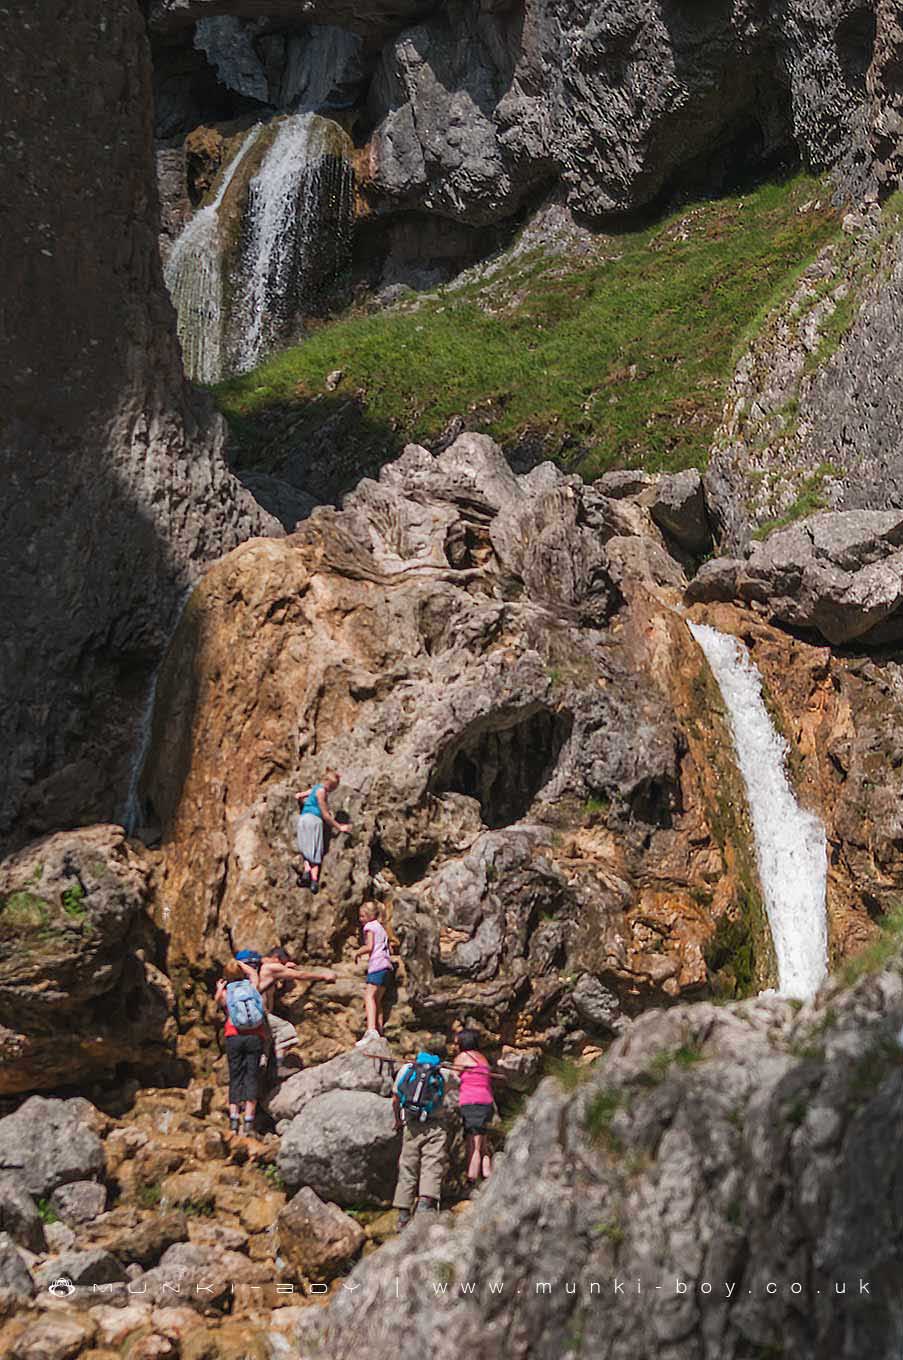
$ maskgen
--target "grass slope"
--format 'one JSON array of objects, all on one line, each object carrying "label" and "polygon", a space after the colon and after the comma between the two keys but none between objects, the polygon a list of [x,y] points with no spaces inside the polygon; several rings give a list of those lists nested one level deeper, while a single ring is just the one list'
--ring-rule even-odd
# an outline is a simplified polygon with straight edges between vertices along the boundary
[{"label": "grass slope", "polygon": [[215,394],[232,428],[240,465],[278,471],[291,440],[303,439],[323,413],[324,377],[336,368],[345,371],[339,394],[357,392],[368,429],[384,439],[383,460],[409,439],[429,444],[457,414],[469,428],[484,429],[510,450],[525,440],[541,445],[545,454],[592,477],[612,466],[643,466],[651,470],[703,466],[739,349],[767,310],[786,294],[802,267],[839,229],[820,181],[800,175],[732,197],[688,207],[643,230],[596,237],[586,258],[551,257],[540,250],[522,252],[488,278],[444,290],[417,306],[336,320],[250,373],[222,384]]}]

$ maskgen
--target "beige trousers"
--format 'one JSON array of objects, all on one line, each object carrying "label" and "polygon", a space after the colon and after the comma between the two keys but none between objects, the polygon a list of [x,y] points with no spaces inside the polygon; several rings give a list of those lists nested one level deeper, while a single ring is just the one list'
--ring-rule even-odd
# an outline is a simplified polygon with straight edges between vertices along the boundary
[{"label": "beige trousers", "polygon": [[411,1210],[418,1195],[440,1200],[446,1161],[446,1129],[432,1120],[422,1124],[405,1124],[393,1208]]},{"label": "beige trousers", "polygon": [[266,1017],[272,1039],[274,1052],[278,1060],[298,1044],[298,1036],[295,1026],[289,1021],[268,1011]]}]

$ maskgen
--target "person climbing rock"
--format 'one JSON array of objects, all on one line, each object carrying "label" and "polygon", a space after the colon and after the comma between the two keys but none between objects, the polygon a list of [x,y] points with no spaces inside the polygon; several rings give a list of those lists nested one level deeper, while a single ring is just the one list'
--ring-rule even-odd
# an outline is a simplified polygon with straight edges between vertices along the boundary
[{"label": "person climbing rock", "polygon": [[466,1143],[467,1175],[471,1183],[488,1178],[491,1172],[491,1162],[486,1131],[495,1111],[491,1065],[479,1046],[479,1036],[474,1029],[463,1028],[456,1036],[457,1053],[452,1066],[460,1075],[459,1107],[464,1128]]},{"label": "person climbing rock", "polygon": [[297,826],[297,844],[303,863],[300,878],[301,887],[308,887],[315,895],[319,890],[319,880],[324,851],[324,821],[336,833],[348,832],[351,828],[350,822],[339,823],[329,809],[329,796],[338,786],[341,777],[335,770],[326,770],[323,782],[317,783],[295,795],[299,805],[299,814]]},{"label": "person climbing rock", "polygon": [[278,1000],[298,982],[307,981],[335,982],[336,974],[330,969],[303,969],[292,960],[284,948],[275,947],[265,955],[249,950],[237,951],[235,957],[250,978],[257,978],[257,985],[264,1001],[267,1036],[267,1056],[271,1055],[275,1062],[275,1080],[281,1080],[302,1064],[293,1065],[287,1061],[299,1043],[296,1027],[291,1021],[277,1013]]},{"label": "person climbing rock", "polygon": [[398,1230],[406,1227],[415,1212],[438,1212],[446,1161],[447,1132],[441,1120],[445,1088],[440,1056],[430,1051],[420,1051],[414,1061],[402,1065],[395,1082],[392,1100],[396,1129],[403,1133],[393,1207],[398,1209]]},{"label": "person climbing rock", "polygon": [[226,964],[222,976],[216,984],[215,1001],[226,1012],[225,1043],[229,1072],[229,1119],[231,1132],[238,1133],[242,1105],[244,1109],[244,1132],[246,1136],[253,1136],[257,1102],[261,1060],[267,1039],[264,1002],[259,990],[259,974],[251,965],[232,959]]},{"label": "person climbing rock", "polygon": [[386,989],[395,974],[391,955],[388,935],[380,920],[380,909],[376,903],[366,902],[360,908],[359,919],[367,941],[355,954],[356,963],[364,956],[369,955],[365,985],[365,1004],[366,1030],[356,1046],[363,1047],[382,1035],[384,1026],[383,1001]]}]

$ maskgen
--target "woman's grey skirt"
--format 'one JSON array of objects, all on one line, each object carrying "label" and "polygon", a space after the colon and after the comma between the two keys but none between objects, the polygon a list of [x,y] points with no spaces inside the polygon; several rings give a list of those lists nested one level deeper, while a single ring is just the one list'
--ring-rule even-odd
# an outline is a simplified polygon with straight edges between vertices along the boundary
[{"label": "woman's grey skirt", "polygon": [[323,830],[323,819],[314,813],[305,813],[298,816],[297,833],[297,843],[299,851],[305,860],[311,864],[321,864],[323,857],[324,835]]}]

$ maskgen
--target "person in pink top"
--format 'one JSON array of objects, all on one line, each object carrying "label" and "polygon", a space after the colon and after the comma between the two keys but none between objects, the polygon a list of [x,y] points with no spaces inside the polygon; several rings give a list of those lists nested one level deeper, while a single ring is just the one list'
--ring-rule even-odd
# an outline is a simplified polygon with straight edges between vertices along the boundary
[{"label": "person in pink top", "polygon": [[467,1176],[473,1184],[481,1177],[487,1179],[491,1172],[491,1157],[485,1131],[491,1120],[495,1109],[492,1083],[493,1077],[489,1061],[479,1048],[479,1037],[475,1030],[465,1028],[458,1033],[456,1041],[458,1051],[452,1067],[460,1074],[459,1108],[461,1112],[466,1138]]},{"label": "person in pink top", "polygon": [[394,971],[387,932],[379,919],[379,908],[374,902],[365,902],[360,909],[359,917],[367,942],[355,953],[355,962],[365,955],[369,955],[368,959],[365,992],[366,1031],[356,1046],[365,1047],[374,1039],[381,1037],[384,1023],[383,1000],[386,988],[392,979]]}]

